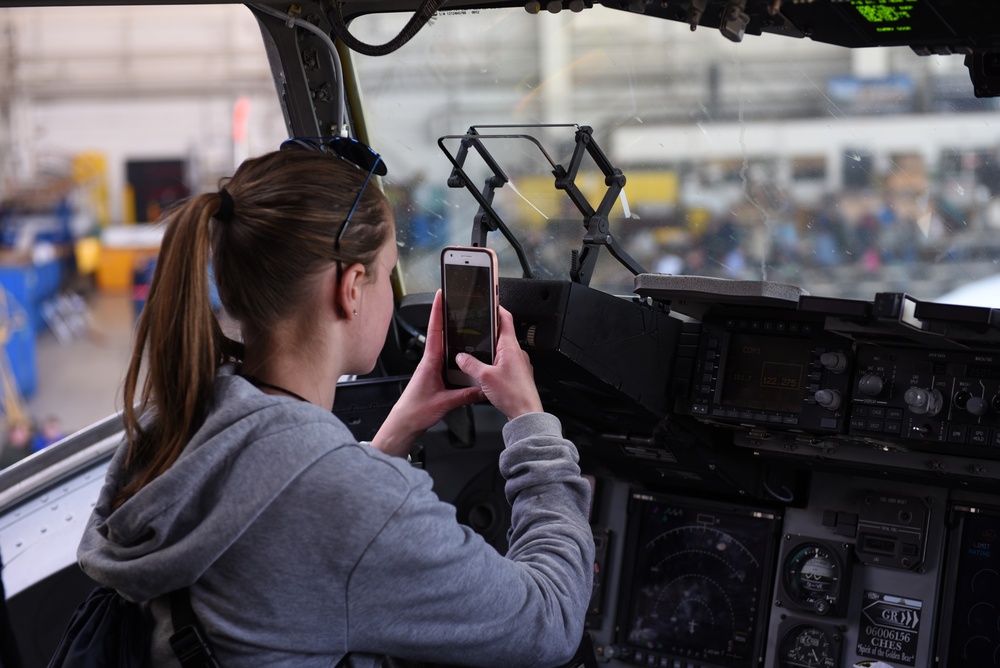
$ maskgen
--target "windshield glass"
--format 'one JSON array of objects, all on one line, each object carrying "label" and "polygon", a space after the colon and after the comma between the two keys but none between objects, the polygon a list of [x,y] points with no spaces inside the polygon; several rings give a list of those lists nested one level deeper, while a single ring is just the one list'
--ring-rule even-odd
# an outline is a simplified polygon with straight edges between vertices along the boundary
[{"label": "windshield glass", "polygon": [[[750,35],[734,44],[714,30],[597,7],[580,12],[529,14],[522,9],[441,14],[395,54],[385,57],[355,56],[371,140],[391,168],[386,183],[398,220],[401,270],[407,292],[430,291],[439,284],[437,255],[445,244],[468,244],[489,228],[494,216],[478,214],[487,197],[516,244],[499,231],[488,232],[488,243],[500,256],[502,274],[567,278],[587,255],[593,270],[582,280],[610,292],[631,294],[633,270],[789,283],[817,295],[870,299],[878,292],[898,290],[928,301],[998,270],[994,232],[1000,225],[1000,209],[991,197],[999,182],[994,99],[976,99],[961,57],[916,56],[909,48],[850,49],[787,37]],[[553,164],[569,170],[579,126],[588,129],[607,166],[586,150],[574,180],[584,205],[556,186]],[[353,34],[370,44],[387,42],[405,24],[406,16],[367,16],[352,23]],[[451,175],[465,134],[472,128],[481,135],[519,135],[478,141],[501,168],[499,176],[473,145],[461,165],[483,201]],[[626,184],[616,197],[613,170],[621,170]],[[602,211],[607,213],[606,235],[601,228]],[[608,250],[620,245],[619,260]]]},{"label": "windshield glass", "polygon": [[[438,254],[446,244],[468,244],[496,222],[476,215],[481,205],[460,179],[450,187],[453,164],[438,142],[458,161],[464,134],[475,127],[501,178],[474,148],[467,151],[462,168],[478,193],[492,192],[491,208],[517,246],[499,230],[485,232],[506,276],[571,277],[616,294],[632,294],[632,270],[786,282],[817,295],[872,299],[877,292],[905,292],[921,300],[945,299],[997,306],[1000,251],[994,242],[1000,219],[996,99],[976,99],[962,56],[917,56],[908,48],[846,49],[802,39],[753,34],[734,44],[717,31],[597,6],[586,11],[530,14],[521,9],[439,14],[400,50],[383,57],[354,56],[370,140],[390,166],[385,185],[398,219],[402,289],[409,293],[434,291],[440,284]],[[26,7],[0,10],[0,43],[8,57],[0,76],[0,189],[3,195],[2,258],[14,274],[41,272],[34,294],[7,293],[12,338],[25,342],[25,351],[8,350],[14,374],[39,417],[54,410],[71,431],[113,412],[142,290],[162,230],[148,224],[180,196],[214,191],[243,158],[272,150],[289,135],[255,16],[243,5],[185,5],[164,7]],[[117,371],[106,392],[74,391],[66,378],[81,359],[104,359],[103,338],[84,354],[60,343],[68,334],[47,323],[42,311],[78,290],[89,296],[96,289],[93,312],[113,302],[123,336],[105,364]],[[355,19],[350,29],[364,41],[380,45],[395,36],[410,16],[376,15]],[[577,169],[570,169],[584,129],[600,151],[584,151]],[[555,164],[575,176],[556,189]],[[606,231],[598,221],[584,213],[605,211]],[[620,195],[614,169],[625,175]],[[45,353],[28,345],[36,336]]]}]

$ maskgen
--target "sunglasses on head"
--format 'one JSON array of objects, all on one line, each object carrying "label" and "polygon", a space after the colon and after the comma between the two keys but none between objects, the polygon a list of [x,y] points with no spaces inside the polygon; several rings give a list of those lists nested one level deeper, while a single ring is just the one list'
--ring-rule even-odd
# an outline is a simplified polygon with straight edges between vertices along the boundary
[{"label": "sunglasses on head", "polygon": [[280,146],[281,150],[296,148],[302,148],[328,154],[336,155],[347,160],[365,171],[382,176],[387,175],[387,168],[381,156],[370,147],[356,139],[348,137],[308,138],[294,137],[284,141]]},{"label": "sunglasses on head", "polygon": [[329,138],[291,138],[283,142],[280,146],[280,150],[300,148],[338,156],[348,161],[367,172],[366,177],[335,241],[335,249],[339,251],[341,240],[373,174],[383,176],[387,175],[387,167],[379,154],[365,144],[355,139],[347,137],[333,137]]}]

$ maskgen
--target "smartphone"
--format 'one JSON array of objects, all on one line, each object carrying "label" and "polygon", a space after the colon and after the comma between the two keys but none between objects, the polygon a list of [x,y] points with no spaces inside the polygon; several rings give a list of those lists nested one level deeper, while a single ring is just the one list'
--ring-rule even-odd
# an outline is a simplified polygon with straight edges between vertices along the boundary
[{"label": "smartphone", "polygon": [[472,378],[460,371],[455,362],[456,355],[460,352],[465,352],[488,364],[494,364],[498,326],[498,274],[496,254],[490,248],[449,246],[443,249],[441,256],[442,289],[443,295],[445,360],[444,371],[446,384],[453,386],[471,386],[476,384]]}]

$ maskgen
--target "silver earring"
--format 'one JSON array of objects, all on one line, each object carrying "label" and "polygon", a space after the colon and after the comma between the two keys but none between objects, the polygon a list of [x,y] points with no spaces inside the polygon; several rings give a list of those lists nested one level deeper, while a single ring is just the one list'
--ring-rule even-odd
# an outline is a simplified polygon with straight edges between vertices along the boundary
[{"label": "silver earring", "polygon": [[353,310],[353,316],[356,317],[358,316],[358,312],[355,308],[355,310]]}]

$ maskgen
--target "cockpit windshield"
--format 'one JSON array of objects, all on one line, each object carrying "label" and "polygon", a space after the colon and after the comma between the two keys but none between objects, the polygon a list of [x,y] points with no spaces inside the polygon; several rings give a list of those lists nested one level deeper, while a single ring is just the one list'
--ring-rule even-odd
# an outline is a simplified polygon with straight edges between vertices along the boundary
[{"label": "cockpit windshield", "polygon": [[[1000,271],[1000,204],[992,197],[1000,185],[1000,127],[994,98],[976,98],[961,56],[919,56],[909,48],[852,49],[766,34],[731,43],[714,31],[596,6],[580,12],[531,13],[521,9],[443,12],[391,57],[354,56],[371,141],[393,168],[384,184],[395,206],[405,291],[429,291],[438,285],[437,253],[446,244],[467,244],[484,234],[499,256],[503,274],[568,278],[588,251],[593,268],[583,281],[608,292],[631,294],[633,270],[789,283],[818,295],[866,299],[881,291],[907,292],[927,301]],[[569,170],[580,126],[588,129],[608,166],[585,154],[573,181],[588,206],[580,207],[558,183],[553,164]],[[489,197],[494,214],[483,217],[483,202],[453,174],[455,157],[471,129],[502,171],[501,180],[474,146],[463,165],[470,184]],[[372,15],[355,19],[350,30],[363,41],[381,44],[399,32],[408,16]],[[610,190],[607,166],[621,171],[625,183],[611,203],[603,233],[598,209]],[[496,216],[524,251],[522,255],[502,231],[488,231]],[[635,264],[615,258],[607,239],[613,240]]]}]

